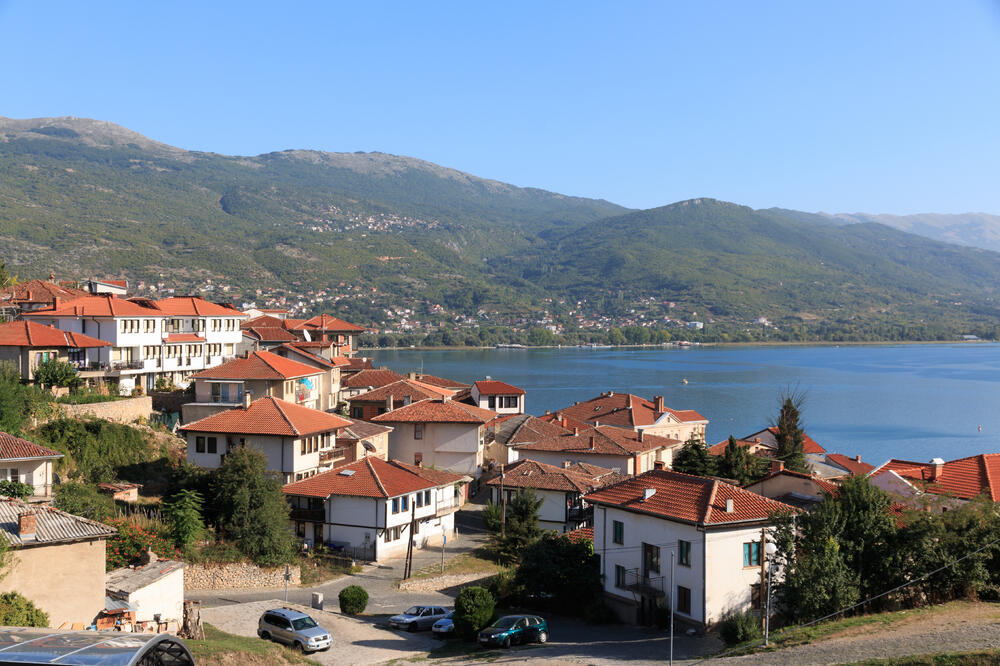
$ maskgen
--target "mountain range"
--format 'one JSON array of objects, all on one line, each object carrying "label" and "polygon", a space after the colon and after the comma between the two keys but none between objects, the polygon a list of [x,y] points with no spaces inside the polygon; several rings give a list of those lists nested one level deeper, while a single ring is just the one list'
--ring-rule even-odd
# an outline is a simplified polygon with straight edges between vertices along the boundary
[{"label": "mountain range", "polygon": [[994,327],[997,320],[996,286],[1000,279],[1000,231],[1000,217],[982,214],[901,216],[810,213],[780,209],[759,210],[710,199],[695,199],[639,212],[603,200],[575,197],[488,180],[413,158],[377,153],[332,153],[292,150],[247,157],[188,151],[160,143],[111,123],[77,118],[0,119],[0,258],[23,277],[107,275],[175,286],[181,291],[217,284],[234,300],[278,289],[333,300],[343,314],[377,325],[392,308],[422,308],[437,302],[454,314],[547,312],[564,320],[583,311],[626,320],[637,309],[653,318],[695,318],[737,326],[763,316],[786,327],[943,326],[951,333]]}]

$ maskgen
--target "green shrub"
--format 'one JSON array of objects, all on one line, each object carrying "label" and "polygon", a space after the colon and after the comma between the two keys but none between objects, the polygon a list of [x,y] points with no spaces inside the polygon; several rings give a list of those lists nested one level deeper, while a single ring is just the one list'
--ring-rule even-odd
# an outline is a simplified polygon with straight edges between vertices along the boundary
[{"label": "green shrub", "polygon": [[341,590],[338,596],[341,612],[348,615],[357,615],[364,612],[368,602],[369,596],[367,592],[361,587],[357,585],[351,585]]},{"label": "green shrub", "polygon": [[69,363],[55,359],[51,359],[38,364],[34,372],[34,378],[37,383],[44,386],[48,386],[67,387],[75,385],[78,381],[77,372],[74,366]]},{"label": "green shrub", "polygon": [[176,559],[179,554],[166,540],[132,523],[126,518],[115,518],[106,522],[112,527],[118,530],[117,534],[110,537],[106,542],[106,568],[109,572],[114,569],[132,565],[139,563],[146,551],[151,550],[161,559]]},{"label": "green shrub", "polygon": [[462,589],[456,599],[453,620],[457,635],[467,640],[473,640],[480,630],[487,626],[493,617],[495,609],[495,599],[488,589],[478,586],[470,586]]},{"label": "green shrub", "polygon": [[498,603],[509,606],[518,604],[522,596],[522,587],[517,583],[516,576],[516,569],[507,567],[501,567],[495,575],[490,578],[487,584],[487,588],[497,601]]},{"label": "green shrub", "polygon": [[0,593],[0,625],[7,626],[34,627],[48,627],[49,618],[47,614],[36,607],[33,603],[17,592]]},{"label": "green shrub", "polygon": [[109,519],[115,515],[115,507],[111,496],[102,493],[94,486],[76,482],[56,485],[54,504],[56,508],[65,512],[103,522]]},{"label": "green shrub", "polygon": [[720,635],[727,645],[735,645],[749,641],[761,639],[763,635],[761,619],[748,611],[739,613],[731,613],[725,616],[720,624],[719,631]]},{"label": "green shrub", "polygon": [[0,496],[11,497],[21,499],[28,497],[34,494],[34,490],[33,486],[28,484],[17,481],[4,480],[0,482]]}]

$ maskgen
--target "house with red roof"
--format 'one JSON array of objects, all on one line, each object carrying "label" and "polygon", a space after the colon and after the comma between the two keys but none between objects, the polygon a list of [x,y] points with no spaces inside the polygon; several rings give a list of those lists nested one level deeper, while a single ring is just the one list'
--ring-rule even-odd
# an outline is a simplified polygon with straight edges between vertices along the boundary
[{"label": "house with red roof", "polygon": [[[485,465],[511,464],[518,459],[518,454],[514,449],[519,445],[570,434],[573,426],[565,425],[528,414],[518,414],[501,417],[493,421],[487,431],[486,438]],[[583,429],[589,428],[588,424],[580,424]]]},{"label": "house with red roof", "polygon": [[34,493],[27,501],[43,501],[51,499],[53,487],[53,462],[63,457],[62,453],[1,431],[0,432],[0,480],[20,482],[32,486]]},{"label": "house with red roof", "polygon": [[291,520],[297,535],[311,545],[320,543],[340,549],[355,559],[379,561],[404,555],[411,539],[416,548],[439,546],[444,538],[454,536],[454,515],[462,503],[470,477],[372,457],[368,457],[286,485],[282,488],[291,505]]},{"label": "house with red roof", "polygon": [[[36,279],[14,284],[0,290],[0,318],[13,319],[22,313],[51,307],[57,298],[64,301],[89,295],[88,291],[69,286],[58,284],[52,281],[46,281]],[[54,280],[54,275],[49,277]]]},{"label": "house with red roof", "polygon": [[351,416],[357,419],[368,420],[392,410],[399,406],[407,405],[417,401],[432,399],[453,398],[456,392],[412,379],[405,378],[361,394],[357,394],[347,399]]},{"label": "house with red roof", "polygon": [[694,410],[677,410],[666,407],[663,396],[655,396],[652,401],[632,394],[609,391],[589,400],[575,403],[554,413],[554,418],[559,419],[565,417],[572,420],[583,421],[592,425],[608,425],[640,431],[644,430],[649,434],[684,441],[694,437],[704,440],[706,430],[709,420]]},{"label": "house with red roof", "polygon": [[473,403],[482,408],[489,409],[499,414],[525,414],[525,398],[526,392],[520,388],[504,382],[488,378],[474,382],[471,388],[471,396]]},{"label": "house with red roof", "polygon": [[337,446],[337,453],[343,454],[330,457],[337,464],[344,464],[366,457],[376,457],[384,460],[388,460],[388,435],[392,431],[392,427],[344,417],[351,424],[338,431]]},{"label": "house with red roof", "polygon": [[182,421],[187,423],[242,404],[247,396],[254,400],[264,397],[272,397],[306,407],[326,411],[336,407],[336,396],[330,393],[329,369],[324,369],[265,351],[256,351],[195,374],[191,378],[195,386],[195,401],[182,406]]},{"label": "house with red roof", "polygon": [[263,397],[238,407],[220,412],[180,427],[188,444],[187,461],[208,469],[214,469],[220,466],[225,455],[238,446],[249,446],[264,453],[268,462],[268,469],[279,474],[285,483],[306,478],[332,466],[335,461],[323,453],[337,449],[337,432],[353,424],[341,417],[273,397]]},{"label": "house with red roof", "polygon": [[823,501],[827,496],[836,494],[839,488],[837,483],[817,476],[784,469],[782,461],[773,460],[771,473],[766,477],[744,487],[747,490],[801,509],[810,509]]},{"label": "house with red roof", "polygon": [[[813,475],[830,479],[842,477],[848,474],[844,467],[833,462],[830,458],[831,454],[827,454],[826,450],[807,434],[803,432],[803,448],[806,464]],[[770,460],[775,456],[777,449],[777,441],[778,427],[772,426],[735,440],[738,445],[747,449],[751,455]],[[708,452],[717,456],[723,455],[728,444],[728,438],[714,445],[708,447]],[[846,456],[839,457],[846,461]]]},{"label": "house with red roof", "polygon": [[600,559],[606,601],[624,621],[643,624],[651,623],[657,608],[672,603],[676,619],[704,631],[716,625],[728,612],[749,610],[760,596],[758,587],[765,564],[762,534],[771,523],[771,513],[795,508],[721,481],[664,470],[654,470],[587,494],[583,499],[594,506],[593,536],[594,548]]},{"label": "house with red roof", "polygon": [[349,400],[350,398],[407,378],[407,377],[387,368],[363,368],[342,379],[342,399]]},{"label": "house with red roof", "polygon": [[566,532],[591,524],[593,509],[582,500],[585,494],[610,484],[623,481],[626,477],[610,469],[579,463],[556,466],[528,459],[523,459],[502,468],[501,472],[486,482],[491,492],[491,500],[496,504],[506,501],[510,502],[517,493],[524,489],[532,489],[542,501],[539,511],[539,525],[544,529]]},{"label": "house with red roof", "polygon": [[299,335],[306,342],[321,341],[330,342],[337,348],[336,355],[341,356],[352,356],[356,353],[358,336],[365,331],[364,327],[353,324],[327,314],[321,314],[305,321],[285,320],[287,329]]},{"label": "house with red roof", "polygon": [[994,502],[1000,502],[1000,453],[978,455],[949,461],[937,457],[926,463],[895,459],[891,459],[869,472],[868,476],[872,483],[886,491],[905,504],[916,507],[927,505],[943,510],[963,504],[978,496],[983,496]]},{"label": "house with red roof", "polygon": [[17,368],[23,380],[32,382],[34,373],[39,364],[51,360],[56,360],[70,363],[82,371],[88,369],[91,363],[100,363],[100,350],[110,347],[111,343],[79,333],[65,331],[24,319],[0,324],[0,362],[8,362]]},{"label": "house with red roof", "polygon": [[453,400],[447,396],[437,399],[426,399],[399,406],[392,410],[372,418],[371,422],[394,427],[389,436],[389,458],[444,470],[478,479],[483,472],[485,436],[488,425],[498,416],[494,412]]},{"label": "house with red roof", "polygon": [[658,468],[668,468],[672,466],[673,456],[683,445],[682,441],[648,433],[647,431],[607,425],[602,425],[585,429],[574,427],[563,434],[554,435],[515,445],[510,451],[514,459],[528,458],[560,467],[565,463],[586,463],[615,470],[626,475],[634,475]]}]

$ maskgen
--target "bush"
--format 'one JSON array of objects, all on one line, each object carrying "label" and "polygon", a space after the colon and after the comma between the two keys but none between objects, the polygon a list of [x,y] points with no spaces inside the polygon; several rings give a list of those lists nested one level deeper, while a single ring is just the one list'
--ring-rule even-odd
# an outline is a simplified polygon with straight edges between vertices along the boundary
[{"label": "bush", "polygon": [[115,507],[111,496],[101,493],[96,487],[82,483],[72,482],[56,485],[54,504],[56,508],[71,514],[88,518],[99,521],[106,521],[115,515]]},{"label": "bush", "polygon": [[368,602],[369,596],[367,592],[361,587],[357,585],[351,585],[341,590],[338,596],[341,612],[348,615],[357,615],[364,612]]},{"label": "bush", "polygon": [[147,550],[151,550],[161,559],[173,559],[178,557],[178,552],[165,540],[149,531],[135,525],[125,518],[117,518],[106,522],[112,527],[118,530],[117,534],[110,537],[106,543],[106,570],[111,570],[139,563],[143,555]]},{"label": "bush", "polygon": [[34,372],[34,378],[37,383],[44,386],[48,386],[67,387],[75,385],[78,381],[77,372],[74,366],[66,362],[53,359],[39,363]]},{"label": "bush", "polygon": [[763,635],[761,623],[762,619],[748,611],[739,613],[731,613],[724,617],[719,628],[720,635],[727,645],[735,645],[750,641],[761,639]]},{"label": "bush", "polygon": [[12,497],[13,498],[23,499],[34,494],[34,490],[33,486],[28,484],[17,481],[4,480],[0,482],[0,496]]},{"label": "bush", "polygon": [[492,619],[495,609],[495,600],[492,594],[485,588],[478,586],[470,586],[462,589],[456,599],[453,620],[457,635],[467,640],[473,640],[480,630],[487,626]]},{"label": "bush", "polygon": [[487,588],[497,601],[504,605],[517,605],[521,599],[523,590],[518,584],[516,578],[516,570],[512,568],[501,567],[496,574],[489,579]]},{"label": "bush", "polygon": [[48,627],[49,618],[47,614],[36,607],[33,603],[17,592],[0,593],[0,625],[5,626],[38,627]]}]

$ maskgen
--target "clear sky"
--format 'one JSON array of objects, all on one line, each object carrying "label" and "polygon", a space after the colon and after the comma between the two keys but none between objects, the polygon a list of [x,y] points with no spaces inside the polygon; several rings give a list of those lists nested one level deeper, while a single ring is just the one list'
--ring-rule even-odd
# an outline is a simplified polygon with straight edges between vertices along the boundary
[{"label": "clear sky", "polygon": [[644,208],[705,195],[758,207],[778,206],[813,211],[886,213],[1000,211],[1000,4],[997,0],[773,2],[763,0],[666,2],[252,2],[0,1],[0,115],[18,118],[69,115],[113,121],[174,146],[230,154],[253,154],[290,148],[378,151],[414,156],[490,178]]}]

